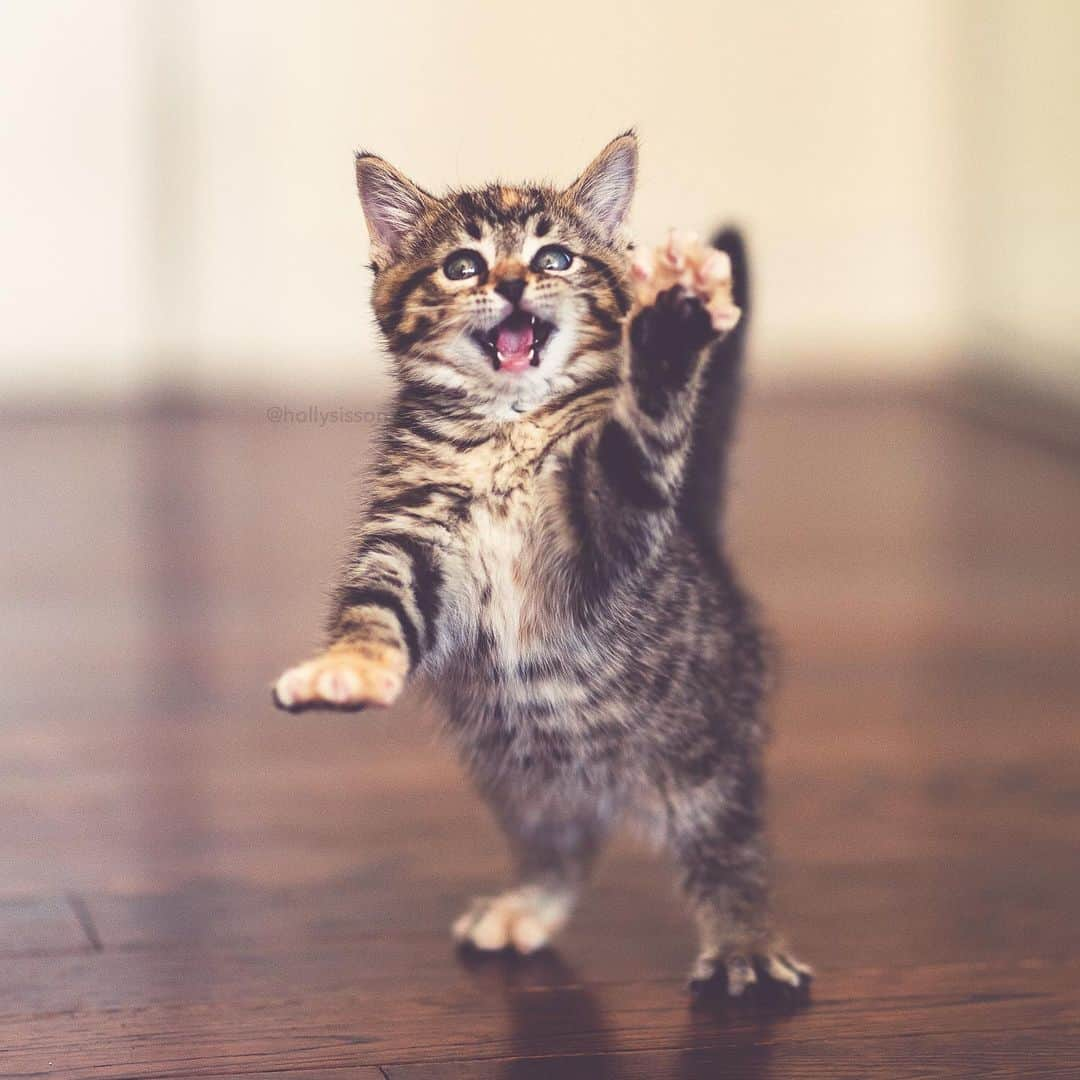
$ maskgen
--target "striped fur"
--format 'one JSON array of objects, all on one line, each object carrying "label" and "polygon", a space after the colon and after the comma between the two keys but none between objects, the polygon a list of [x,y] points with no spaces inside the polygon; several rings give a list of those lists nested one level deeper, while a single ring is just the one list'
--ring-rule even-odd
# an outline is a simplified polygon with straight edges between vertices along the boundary
[{"label": "striped fur", "polygon": [[[803,990],[808,969],[782,957],[769,920],[761,825],[764,664],[753,609],[723,555],[686,513],[687,469],[710,346],[719,336],[710,317],[711,288],[690,249],[673,255],[697,274],[695,287],[673,286],[644,301],[631,273],[631,246],[623,228],[636,167],[636,142],[629,134],[613,142],[571,188],[494,186],[435,198],[375,157],[358,159],[359,184],[373,242],[375,313],[394,360],[400,388],[370,480],[370,496],[330,616],[328,653],[283,675],[276,696],[283,707],[357,707],[391,701],[406,677],[425,677],[445,706],[449,725],[470,773],[506,831],[519,869],[519,886],[470,908],[454,928],[459,940],[481,948],[537,949],[565,922],[594,857],[617,821],[628,814],[646,821],[673,849],[701,927],[702,947],[694,978],[736,994],[753,982]],[[496,289],[511,278],[525,279],[521,308],[554,327],[535,368],[501,372],[478,339],[514,308]],[[530,267],[538,248],[559,243],[574,255],[569,270],[549,273]],[[480,255],[484,268],[464,283],[446,277],[447,257],[463,249]]]}]

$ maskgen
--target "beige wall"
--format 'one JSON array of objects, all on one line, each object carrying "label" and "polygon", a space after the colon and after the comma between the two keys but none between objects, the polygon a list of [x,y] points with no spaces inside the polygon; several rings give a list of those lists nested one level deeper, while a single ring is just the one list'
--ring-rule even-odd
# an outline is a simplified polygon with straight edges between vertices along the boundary
[{"label": "beige wall", "polygon": [[73,388],[120,392],[142,376],[143,306],[146,294],[141,247],[145,230],[145,170],[140,112],[143,89],[136,42],[136,0],[109,0],[103,3],[13,2],[0,4],[0,395],[5,388],[26,393]]},{"label": "beige wall", "polygon": [[1080,399],[1080,2],[1074,0],[968,0],[964,26],[969,56],[962,83],[965,145],[963,180],[966,248],[965,309],[970,327],[970,346],[975,363],[1022,378],[1037,379],[1049,390]]},{"label": "beige wall", "polygon": [[357,145],[380,151],[429,187],[544,175],[566,182],[612,134],[634,123],[643,139],[643,169],[634,222],[641,237],[657,236],[670,223],[702,228],[731,215],[752,229],[760,292],[756,367],[763,377],[943,369],[960,351],[973,310],[964,226],[971,217],[956,60],[967,3],[941,0],[657,4],[548,1],[541,10],[497,3],[412,1],[395,5],[301,0],[8,0],[0,28],[0,195],[7,205],[0,262],[0,391],[21,397],[48,389],[122,392],[164,378],[200,386],[361,388],[380,372],[367,306],[366,240],[352,185],[350,153]]}]

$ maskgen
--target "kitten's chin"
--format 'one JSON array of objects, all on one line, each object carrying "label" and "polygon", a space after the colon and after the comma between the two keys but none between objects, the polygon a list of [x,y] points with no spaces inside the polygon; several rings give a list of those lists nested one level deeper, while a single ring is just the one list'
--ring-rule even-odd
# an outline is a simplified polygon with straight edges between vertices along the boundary
[{"label": "kitten's chin", "polygon": [[483,387],[477,386],[473,402],[489,419],[514,420],[519,419],[544,403],[565,379],[534,367],[529,367],[519,372],[500,372],[490,374]]},{"label": "kitten's chin", "polygon": [[515,420],[523,418],[553,398],[572,389],[578,379],[588,374],[588,366],[580,371],[577,363],[570,365],[570,358],[574,350],[575,334],[564,328],[553,334],[547,343],[540,365],[517,372],[488,371],[484,388],[477,397],[490,397],[487,413],[492,419]]}]

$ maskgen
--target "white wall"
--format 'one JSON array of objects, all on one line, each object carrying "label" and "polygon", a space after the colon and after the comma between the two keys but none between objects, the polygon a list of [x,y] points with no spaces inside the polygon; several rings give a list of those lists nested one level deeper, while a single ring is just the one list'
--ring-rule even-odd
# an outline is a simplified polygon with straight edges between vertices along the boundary
[{"label": "white wall", "polygon": [[720,2],[547,2],[542,6],[415,0],[396,4],[287,0],[10,0],[0,8],[0,196],[7,204],[0,262],[0,391],[20,397],[52,389],[121,392],[166,378],[206,388],[293,385],[359,390],[380,371],[367,305],[366,240],[352,185],[351,152],[360,145],[381,152],[429,187],[542,175],[566,182],[610,136],[633,123],[643,139],[643,170],[635,220],[639,237],[658,236],[670,222],[702,228],[730,215],[750,226],[760,274],[756,369],[765,376],[942,370],[964,340],[967,251],[960,238],[970,210],[963,185],[956,64],[967,0]]}]

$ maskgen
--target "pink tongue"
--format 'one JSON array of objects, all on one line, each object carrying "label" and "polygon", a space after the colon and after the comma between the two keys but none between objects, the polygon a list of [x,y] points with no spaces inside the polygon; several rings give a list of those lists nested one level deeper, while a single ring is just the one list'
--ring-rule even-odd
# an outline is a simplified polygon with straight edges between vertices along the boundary
[{"label": "pink tongue", "polygon": [[503,327],[499,329],[496,342],[501,367],[514,371],[521,370],[530,365],[530,355],[534,342],[533,326],[531,322],[520,328]]}]

